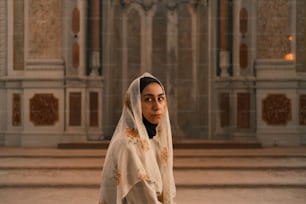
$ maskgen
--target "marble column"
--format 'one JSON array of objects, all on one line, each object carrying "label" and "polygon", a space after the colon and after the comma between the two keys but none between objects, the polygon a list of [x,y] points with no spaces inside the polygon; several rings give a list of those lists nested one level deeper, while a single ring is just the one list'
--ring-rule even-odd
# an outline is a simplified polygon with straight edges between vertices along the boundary
[{"label": "marble column", "polygon": [[6,44],[6,1],[4,0],[0,0],[0,76],[4,76],[5,75],[6,59],[6,53],[7,49]]},{"label": "marble column", "polygon": [[228,36],[228,22],[229,24],[228,15],[228,0],[220,0],[220,12],[219,16],[220,20],[220,54],[219,52],[220,61],[221,77],[227,77],[229,76],[228,72],[229,64],[229,55]]},{"label": "marble column", "polygon": [[100,0],[91,0],[91,46],[92,50],[91,57],[91,76],[97,76],[99,75],[100,61]]}]

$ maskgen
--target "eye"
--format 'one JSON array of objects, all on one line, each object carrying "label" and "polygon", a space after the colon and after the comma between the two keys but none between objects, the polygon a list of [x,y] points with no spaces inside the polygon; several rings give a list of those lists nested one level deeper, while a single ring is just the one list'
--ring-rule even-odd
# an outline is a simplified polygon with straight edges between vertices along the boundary
[{"label": "eye", "polygon": [[143,100],[147,102],[152,102],[154,100],[150,97],[147,97]]},{"label": "eye", "polygon": [[159,98],[158,96],[158,101],[160,101],[161,102],[165,100],[165,97],[164,96],[160,96]]}]

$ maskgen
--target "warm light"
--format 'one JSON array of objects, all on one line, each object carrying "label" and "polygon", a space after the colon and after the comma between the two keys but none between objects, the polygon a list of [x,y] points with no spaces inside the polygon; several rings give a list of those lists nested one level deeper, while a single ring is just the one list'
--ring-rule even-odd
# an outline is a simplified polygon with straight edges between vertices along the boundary
[{"label": "warm light", "polygon": [[294,54],[292,53],[287,53],[286,55],[285,53],[284,59],[287,60],[292,60],[290,61],[294,60]]},{"label": "warm light", "polygon": [[288,41],[292,41],[293,39],[294,38],[290,35],[287,37]]}]

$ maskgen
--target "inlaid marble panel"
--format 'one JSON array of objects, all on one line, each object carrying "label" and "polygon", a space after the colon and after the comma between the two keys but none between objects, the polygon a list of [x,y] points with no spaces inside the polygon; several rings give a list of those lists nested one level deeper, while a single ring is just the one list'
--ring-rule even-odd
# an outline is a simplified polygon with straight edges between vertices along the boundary
[{"label": "inlaid marble panel", "polygon": [[239,49],[240,54],[240,58],[239,60],[241,69],[246,69],[248,66],[248,48],[247,44],[243,43],[240,46],[240,51]]},{"label": "inlaid marble panel", "polygon": [[89,95],[90,101],[90,105],[89,109],[90,113],[89,117],[90,121],[89,123],[91,127],[95,127],[98,126],[98,121],[99,123],[98,119],[99,119],[98,115],[99,111],[98,98],[98,93],[96,92],[90,92],[90,97]]},{"label": "inlaid marble panel", "polygon": [[71,92],[69,95],[69,125],[72,126],[80,126],[81,124],[82,103],[81,102],[82,96],[81,92]]},{"label": "inlaid marble panel", "polygon": [[258,0],[258,21],[257,29],[258,27],[257,36],[257,54],[258,58],[267,59],[278,59],[283,58],[286,53],[290,52],[290,43],[287,36],[291,34],[292,5],[291,0]]},{"label": "inlaid marble panel", "polygon": [[30,99],[29,107],[30,115],[30,121],[36,126],[53,126],[59,119],[59,100],[52,94],[46,93],[42,93],[40,94],[36,94],[31,98]]},{"label": "inlaid marble panel", "polygon": [[306,94],[302,95],[301,95],[299,99],[299,124],[305,126],[306,124]]},{"label": "inlaid marble panel", "polygon": [[284,94],[271,94],[262,100],[262,119],[269,125],[285,125],[292,119],[292,115],[291,100]]},{"label": "inlaid marble panel", "polygon": [[13,6],[14,12],[14,24],[13,47],[13,69],[16,70],[23,70],[24,68],[24,50],[25,46],[24,41],[24,0],[14,0],[13,2],[14,8]]},{"label": "inlaid marble panel", "polygon": [[29,29],[28,38],[29,45],[28,49],[29,59],[59,59],[61,56],[61,49],[62,39],[61,35],[62,31],[62,0],[29,0],[28,11],[28,25]]},{"label": "inlaid marble panel", "polygon": [[230,100],[229,93],[220,93],[219,95],[219,99],[220,117],[220,126],[223,127],[228,127],[230,124]]},{"label": "inlaid marble panel", "polygon": [[21,124],[21,98],[20,94],[13,94],[12,97],[12,126],[20,126]]},{"label": "inlaid marble panel", "polygon": [[242,8],[240,11],[240,33],[242,34],[246,34],[248,31],[248,13],[246,8]]},{"label": "inlaid marble panel", "polygon": [[237,127],[240,128],[250,128],[250,118],[251,98],[249,93],[238,93],[237,96]]},{"label": "inlaid marble panel", "polygon": [[74,8],[72,14],[72,30],[74,34],[78,34],[80,30],[80,12],[78,8]]}]

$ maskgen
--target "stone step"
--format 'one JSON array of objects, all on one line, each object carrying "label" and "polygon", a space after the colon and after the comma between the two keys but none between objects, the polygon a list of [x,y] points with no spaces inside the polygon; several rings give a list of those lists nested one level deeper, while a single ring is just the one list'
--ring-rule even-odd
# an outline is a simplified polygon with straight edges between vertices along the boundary
[{"label": "stone step", "polygon": [[[179,170],[189,169],[198,170],[246,170],[270,170],[274,169],[291,170],[306,170],[306,157],[288,158],[283,157],[275,158],[260,157],[258,158],[247,158],[219,157],[215,158],[202,156],[204,157],[194,157],[186,158],[174,157],[174,169]],[[33,157],[29,158],[17,157],[2,157],[0,160],[0,170],[27,169],[41,169],[50,170],[55,169],[70,170],[98,170],[102,169],[104,161],[104,157],[98,158],[76,158],[78,157],[70,158],[49,158]]]},{"label": "stone step", "polygon": [[[198,139],[177,139],[173,141],[173,148],[176,149],[245,149],[262,148],[262,147],[261,143],[254,141],[244,142],[225,140],[218,140]],[[104,141],[99,141],[77,142],[67,142],[59,143],[57,147],[60,149],[107,149],[109,143],[108,139]]]},{"label": "stone step", "polygon": [[[187,149],[174,150],[174,172],[176,181],[178,188],[268,188],[306,188],[306,151],[305,147],[299,147],[297,148],[284,148],[229,150],[207,150],[197,149],[195,150]],[[61,188],[98,188],[106,150],[72,150],[25,148],[0,148],[0,188],[25,188],[29,187],[36,188],[44,187]]]},{"label": "stone step", "polygon": [[[306,199],[306,147],[248,149],[174,149],[174,173],[177,189],[176,203],[186,203],[190,204],[209,203],[221,204],[228,203],[243,204],[247,203],[266,204],[283,204],[287,203],[304,204]],[[106,149],[73,149],[19,148],[0,148],[0,203],[12,204],[20,203],[44,203],[48,204],[55,203],[96,203],[98,199],[102,165],[105,157]]]},{"label": "stone step", "polygon": [[[268,171],[256,170],[250,171],[238,170],[234,171],[220,170],[175,170],[174,173],[176,184],[178,188],[286,188],[306,188],[306,170],[278,170]],[[41,187],[74,188],[78,187],[99,188],[101,171],[99,170],[45,170],[33,169],[31,170],[0,170],[0,188],[19,188],[23,187],[36,188]]]},{"label": "stone step", "polygon": [[[186,189],[178,188],[176,195],[176,203],[181,204],[201,204],[205,203],[210,204],[305,204],[306,196],[306,189],[286,188],[260,188],[254,189],[244,188],[234,189],[236,188],[218,189]],[[24,189],[16,188],[7,188],[5,189],[0,189],[0,193],[1,203],[10,204],[20,204],[18,203],[27,204],[37,203],[52,204],[83,204],[98,203],[99,193],[99,188],[22,188]]]}]

